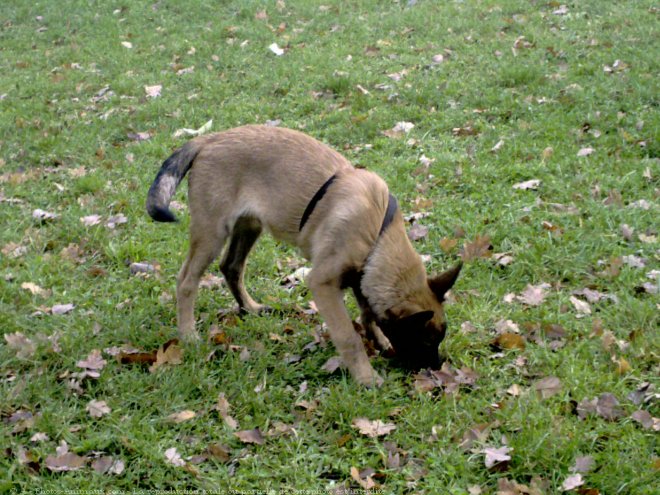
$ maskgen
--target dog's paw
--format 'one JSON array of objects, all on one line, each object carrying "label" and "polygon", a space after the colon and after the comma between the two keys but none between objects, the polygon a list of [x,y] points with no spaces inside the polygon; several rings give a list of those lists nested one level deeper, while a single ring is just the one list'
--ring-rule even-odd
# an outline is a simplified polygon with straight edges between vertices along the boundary
[{"label": "dog's paw", "polygon": [[384,380],[377,372],[373,371],[372,373],[365,376],[357,377],[355,378],[358,383],[367,388],[380,388],[384,384]]}]

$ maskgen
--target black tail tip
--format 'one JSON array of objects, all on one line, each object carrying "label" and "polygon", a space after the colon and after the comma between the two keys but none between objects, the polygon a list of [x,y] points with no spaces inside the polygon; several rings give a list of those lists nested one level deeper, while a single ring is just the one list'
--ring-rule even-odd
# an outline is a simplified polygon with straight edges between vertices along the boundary
[{"label": "black tail tip", "polygon": [[161,222],[177,222],[177,218],[174,215],[168,208],[156,207],[152,207],[147,209],[148,212],[154,221]]}]

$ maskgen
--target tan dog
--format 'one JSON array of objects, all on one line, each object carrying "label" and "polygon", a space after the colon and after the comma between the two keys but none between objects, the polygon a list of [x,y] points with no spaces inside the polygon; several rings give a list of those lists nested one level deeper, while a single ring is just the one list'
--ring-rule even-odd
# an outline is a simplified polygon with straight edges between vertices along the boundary
[{"label": "tan dog", "polygon": [[146,211],[157,221],[170,222],[176,220],[167,205],[185,174],[189,171],[190,251],[178,275],[177,292],[178,329],[183,340],[197,338],[194,316],[194,300],[202,274],[229,240],[220,267],[241,310],[255,312],[265,309],[245,291],[243,280],[245,259],[264,228],[277,239],[296,245],[313,266],[307,281],[319,311],[327,323],[331,339],[356,382],[367,386],[380,385],[382,380],[372,367],[360,337],[355,331],[343,300],[343,289],[351,287],[360,306],[364,325],[385,348],[390,341],[396,354],[408,367],[439,367],[438,345],[444,337],[446,327],[442,304],[445,293],[452,287],[460,271],[460,265],[428,281],[423,264],[407,237],[403,218],[384,181],[372,172],[356,169],[340,154],[309,136],[292,130],[262,126],[246,126],[192,139],[164,162],[149,191]]}]

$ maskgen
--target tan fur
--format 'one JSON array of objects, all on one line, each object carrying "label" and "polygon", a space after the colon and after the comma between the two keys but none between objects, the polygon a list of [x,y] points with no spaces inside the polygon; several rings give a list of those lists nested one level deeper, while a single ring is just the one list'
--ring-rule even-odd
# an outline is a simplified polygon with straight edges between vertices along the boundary
[{"label": "tan fur", "polygon": [[[165,163],[150,192],[147,207],[155,219],[157,210],[165,209],[172,194],[172,179],[176,174],[177,184],[189,168],[190,252],[179,273],[177,288],[178,324],[181,338],[196,338],[193,310],[195,294],[202,274],[228,242],[220,267],[242,309],[255,312],[264,308],[248,295],[243,283],[244,263],[250,249],[263,229],[278,239],[297,246],[313,266],[307,281],[320,312],[326,321],[331,338],[352,376],[360,383],[368,386],[381,384],[382,380],[371,366],[360,337],[355,332],[343,301],[343,280],[347,273],[360,272],[364,274],[358,287],[354,287],[356,295],[363,294],[363,319],[384,346],[387,341],[374,322],[389,322],[425,311],[434,311],[430,323],[439,327],[445,324],[442,305],[429,286],[423,264],[408,240],[401,213],[397,212],[391,225],[379,236],[389,197],[387,185],[375,173],[354,168],[343,156],[307,135],[292,130],[260,126],[246,126],[193,139],[180,150],[182,159],[176,153]],[[313,211],[303,229],[299,232],[299,224],[305,208],[323,183],[334,173],[337,177]]]}]

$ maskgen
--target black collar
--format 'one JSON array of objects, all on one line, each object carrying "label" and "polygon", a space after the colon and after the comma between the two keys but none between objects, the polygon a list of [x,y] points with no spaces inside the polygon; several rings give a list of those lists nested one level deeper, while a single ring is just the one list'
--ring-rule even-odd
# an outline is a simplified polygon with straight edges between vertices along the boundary
[{"label": "black collar", "polygon": [[[322,185],[312,198],[305,209],[300,221],[299,227],[299,231],[302,231],[306,223],[313,212],[318,202],[323,198],[330,186],[338,176],[334,174]],[[388,199],[388,203],[381,227],[379,231],[379,236],[383,234],[383,233],[392,222],[398,208],[398,203],[395,197],[390,192]]]}]

